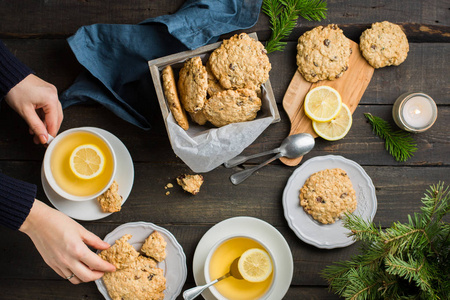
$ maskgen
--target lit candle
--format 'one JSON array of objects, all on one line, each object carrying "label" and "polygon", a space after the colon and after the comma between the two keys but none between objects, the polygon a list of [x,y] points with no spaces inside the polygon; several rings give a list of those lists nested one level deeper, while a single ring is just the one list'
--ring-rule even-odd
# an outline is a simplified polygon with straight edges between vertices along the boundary
[{"label": "lit candle", "polygon": [[437,117],[437,108],[435,103],[431,97],[422,93],[408,93],[400,96],[396,101],[393,108],[393,118],[397,125],[404,130],[417,133],[422,132],[430,128],[434,123]]}]

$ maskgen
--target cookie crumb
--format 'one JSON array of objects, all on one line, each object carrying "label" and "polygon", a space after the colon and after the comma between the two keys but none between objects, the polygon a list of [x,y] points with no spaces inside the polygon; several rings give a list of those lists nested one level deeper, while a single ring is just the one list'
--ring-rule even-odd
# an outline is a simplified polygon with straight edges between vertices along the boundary
[{"label": "cookie crumb", "polygon": [[197,175],[192,175],[182,174],[184,175],[180,175],[177,179],[177,183],[186,191],[192,194],[192,195],[196,195],[200,190],[200,188],[204,181],[203,176],[201,175],[195,174]]},{"label": "cookie crumb", "polygon": [[170,195],[170,191],[168,191],[164,194],[166,195]]}]

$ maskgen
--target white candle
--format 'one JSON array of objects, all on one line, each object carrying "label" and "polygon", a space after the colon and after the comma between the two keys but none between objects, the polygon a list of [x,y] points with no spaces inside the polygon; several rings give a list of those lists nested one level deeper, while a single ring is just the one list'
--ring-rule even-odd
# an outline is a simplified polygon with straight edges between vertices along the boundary
[{"label": "white candle", "polygon": [[406,93],[398,97],[394,104],[392,112],[394,121],[401,129],[415,133],[422,132],[430,128],[434,123],[437,117],[437,106],[431,97],[423,93]]},{"label": "white candle", "polygon": [[422,96],[414,96],[405,102],[403,106],[402,113],[404,121],[410,126],[416,128],[422,128],[427,126],[434,121],[433,116],[433,108],[431,103],[429,99]]}]

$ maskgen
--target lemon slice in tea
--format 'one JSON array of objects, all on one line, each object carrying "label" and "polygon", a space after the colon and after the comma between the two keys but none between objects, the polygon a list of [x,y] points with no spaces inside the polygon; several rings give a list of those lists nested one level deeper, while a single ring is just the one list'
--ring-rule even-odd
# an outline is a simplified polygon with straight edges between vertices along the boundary
[{"label": "lemon slice in tea", "polygon": [[238,263],[238,268],[239,272],[244,279],[250,282],[261,282],[267,279],[271,275],[272,271],[272,262],[270,257],[266,251],[257,248],[253,248],[244,252],[241,256]]},{"label": "lemon slice in tea", "polygon": [[352,125],[352,115],[347,105],[342,102],[342,108],[339,113],[335,118],[328,122],[312,122],[313,128],[318,135],[326,140],[333,141],[341,139],[347,134],[350,129]]},{"label": "lemon slice in tea", "polygon": [[96,177],[103,171],[105,163],[105,158],[101,150],[96,146],[92,144],[85,144],[81,145],[74,149],[70,157],[70,167],[73,173],[78,177],[84,179],[91,179]]},{"label": "lemon slice in tea", "polygon": [[336,117],[340,110],[342,102],[340,94],[334,89],[328,86],[319,86],[314,88],[308,92],[305,98],[304,105],[305,114],[312,120],[318,122],[327,122]]}]

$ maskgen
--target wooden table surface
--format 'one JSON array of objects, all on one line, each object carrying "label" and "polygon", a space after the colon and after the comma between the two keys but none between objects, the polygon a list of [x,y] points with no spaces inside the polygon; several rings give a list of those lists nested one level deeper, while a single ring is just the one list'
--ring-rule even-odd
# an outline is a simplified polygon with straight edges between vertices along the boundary
[{"label": "wooden table surface", "polygon": [[[359,163],[371,178],[376,188],[378,208],[374,221],[384,227],[395,221],[407,221],[407,214],[419,211],[421,197],[429,185],[443,181],[450,184],[450,86],[449,82],[450,24],[450,0],[434,0],[429,1],[411,0],[386,1],[376,0],[352,0],[346,1],[328,0],[328,18],[321,22],[298,21],[284,52],[276,52],[269,55],[272,66],[270,77],[282,121],[272,125],[243,153],[252,154],[277,147],[290,131],[290,124],[281,104],[285,92],[296,69],[296,41],[300,35],[318,25],[336,23],[342,28],[346,36],[357,42],[361,33],[374,22],[386,20],[400,24],[408,36],[410,48],[407,60],[399,66],[375,70],[373,77],[354,114],[353,126],[345,138],[336,142],[330,142],[317,138],[315,147],[303,160],[329,154],[340,155]],[[328,292],[326,283],[318,273],[333,262],[346,259],[359,252],[357,243],[345,248],[322,250],[301,241],[288,226],[283,214],[282,193],[288,179],[297,167],[289,167],[277,161],[262,169],[239,186],[230,184],[229,176],[243,167],[227,169],[222,166],[204,174],[205,182],[200,193],[194,197],[183,191],[176,184],[176,176],[192,172],[172,151],[162,118],[157,111],[150,131],[141,130],[117,117],[103,106],[79,106],[67,108],[61,130],[84,126],[92,126],[102,128],[117,136],[127,147],[133,159],[135,171],[135,179],[132,191],[121,212],[97,221],[80,222],[89,230],[102,237],[121,224],[136,221],[152,222],[171,231],[182,246],[187,258],[188,274],[185,288],[193,287],[192,262],[196,245],[207,230],[220,221],[237,216],[252,216],[273,224],[285,238],[292,252],[294,263],[294,272],[291,286],[283,299],[338,299],[336,295]],[[16,56],[32,68],[38,76],[56,85],[60,92],[69,87],[81,70],[66,41],[79,27],[96,23],[135,24],[147,18],[176,12],[184,0],[158,1],[139,0],[129,1],[68,1],[16,1],[0,0],[0,37]],[[0,227],[0,299],[103,299],[94,282],[75,286],[62,279],[45,264],[27,236]],[[430,130],[413,136],[419,148],[414,156],[406,162],[398,163],[385,151],[383,141],[374,135],[363,114],[369,112],[386,120],[393,124],[391,113],[393,103],[401,93],[421,90],[433,97],[438,106],[438,119]],[[49,203],[41,185],[40,170],[45,148],[33,144],[25,123],[3,102],[0,113],[0,168],[4,173],[38,185],[38,198]],[[262,13],[257,24],[244,32],[257,32],[260,40],[266,41],[270,34],[268,18]],[[175,185],[168,196],[165,187],[168,182]],[[263,161],[257,159],[244,167]]]}]

